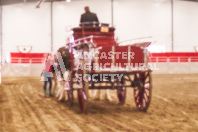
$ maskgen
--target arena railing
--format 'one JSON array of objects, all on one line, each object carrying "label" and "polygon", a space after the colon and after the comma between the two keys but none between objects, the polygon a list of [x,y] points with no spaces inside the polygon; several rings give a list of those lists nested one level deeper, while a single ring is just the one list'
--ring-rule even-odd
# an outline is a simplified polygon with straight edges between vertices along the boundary
[{"label": "arena railing", "polygon": [[162,62],[198,62],[198,57],[197,56],[185,57],[180,56],[178,57],[148,57],[148,62],[152,63],[153,62],[159,63]]},{"label": "arena railing", "polygon": [[45,58],[11,58],[11,63],[21,63],[19,64],[23,63],[27,63],[26,64],[28,63],[31,64],[35,64],[44,63]]},{"label": "arena railing", "polygon": [[[148,62],[151,63],[156,63],[169,62],[173,62],[177,63],[182,62],[198,62],[198,56],[187,57],[183,57],[181,56],[179,57],[148,57]],[[17,63],[21,64],[24,63],[29,64],[27,63],[32,64],[39,64],[44,63],[45,59],[46,58],[11,58],[11,63]]]}]

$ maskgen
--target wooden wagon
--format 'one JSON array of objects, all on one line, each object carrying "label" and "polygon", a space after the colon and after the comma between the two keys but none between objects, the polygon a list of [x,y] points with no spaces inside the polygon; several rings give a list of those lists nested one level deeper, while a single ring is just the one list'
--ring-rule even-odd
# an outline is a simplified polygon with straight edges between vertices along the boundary
[{"label": "wooden wagon", "polygon": [[[151,71],[147,65],[147,48],[151,42],[131,43],[122,46],[115,40],[114,35],[115,27],[107,27],[99,26],[95,27],[78,27],[72,29],[74,41],[70,43],[70,53],[78,57],[74,57],[71,61],[72,67],[70,78],[66,81],[68,81],[68,85],[65,89],[67,93],[67,101],[70,106],[74,105],[73,104],[74,96],[73,94],[74,90],[77,90],[77,95],[80,108],[81,112],[85,112],[89,97],[89,90],[98,89],[105,89],[116,90],[119,103],[123,105],[126,99],[126,94],[127,88],[134,88],[134,98],[136,106],[138,110],[146,112],[149,106],[151,101],[152,83]],[[86,69],[84,64],[88,63],[91,68]],[[85,53],[91,54],[91,57],[85,57]],[[81,66],[79,69],[79,63]]]}]

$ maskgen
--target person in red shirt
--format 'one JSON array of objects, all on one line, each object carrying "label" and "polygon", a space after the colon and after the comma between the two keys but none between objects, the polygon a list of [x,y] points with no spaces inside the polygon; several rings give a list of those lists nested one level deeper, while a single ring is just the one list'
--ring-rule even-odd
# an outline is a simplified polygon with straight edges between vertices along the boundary
[{"label": "person in red shirt", "polygon": [[47,91],[46,87],[48,82],[49,82],[49,96],[52,96],[52,79],[53,75],[52,74],[53,60],[50,54],[48,53],[46,54],[46,58],[43,71],[42,70],[42,74],[44,78],[44,87],[43,85],[44,93],[45,98],[47,95]]}]

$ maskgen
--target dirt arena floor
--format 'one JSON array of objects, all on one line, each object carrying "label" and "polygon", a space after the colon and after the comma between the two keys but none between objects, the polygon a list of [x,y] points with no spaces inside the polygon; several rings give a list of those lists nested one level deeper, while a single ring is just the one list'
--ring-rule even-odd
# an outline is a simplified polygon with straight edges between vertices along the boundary
[{"label": "dirt arena floor", "polygon": [[111,91],[113,101],[109,102],[103,100],[99,101],[90,101],[88,105],[88,112],[84,114],[79,113],[79,110],[77,100],[75,100],[74,107],[70,108],[63,102],[58,102],[54,97],[44,98],[40,95],[43,94],[42,83],[39,78],[3,78],[3,82],[0,86],[0,132],[60,132],[64,131],[71,132],[127,132],[145,131],[143,132],[152,131],[165,131],[170,132],[174,131],[189,132],[198,132],[198,75],[153,75],[153,93],[150,107],[146,113],[136,111],[133,95],[133,89],[127,89],[127,99],[124,106],[119,106],[115,91]]}]

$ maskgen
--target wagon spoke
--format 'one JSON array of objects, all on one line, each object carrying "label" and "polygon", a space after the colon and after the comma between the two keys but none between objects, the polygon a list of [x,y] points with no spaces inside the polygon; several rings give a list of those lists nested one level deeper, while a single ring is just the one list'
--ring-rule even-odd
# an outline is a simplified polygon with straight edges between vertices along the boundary
[{"label": "wagon spoke", "polygon": [[148,77],[146,77],[144,83],[150,83],[150,78]]},{"label": "wagon spoke", "polygon": [[147,72],[147,75],[146,73],[145,78],[148,78],[149,76],[149,72]]},{"label": "wagon spoke", "polygon": [[149,97],[149,96],[145,90],[144,92],[147,97]]},{"label": "wagon spoke", "polygon": [[143,98],[142,103],[143,103],[142,108],[145,108],[146,106],[146,100],[147,99]]},{"label": "wagon spoke", "polygon": [[150,83],[150,80],[144,82],[146,83],[144,84],[149,83]]},{"label": "wagon spoke", "polygon": [[140,94],[140,92],[137,88],[135,92],[134,90],[135,97],[138,97]]},{"label": "wagon spoke", "polygon": [[147,103],[148,97],[144,92],[144,96],[143,96]]},{"label": "wagon spoke", "polygon": [[134,91],[140,90],[136,87],[135,86]]},{"label": "wagon spoke", "polygon": [[136,95],[135,93],[135,97],[138,97],[140,93],[139,91]]}]

